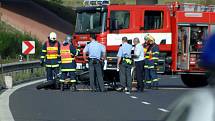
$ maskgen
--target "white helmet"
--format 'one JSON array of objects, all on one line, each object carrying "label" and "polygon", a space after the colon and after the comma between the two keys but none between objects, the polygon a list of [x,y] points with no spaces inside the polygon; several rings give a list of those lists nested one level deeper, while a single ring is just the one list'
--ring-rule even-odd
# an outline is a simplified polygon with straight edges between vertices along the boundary
[{"label": "white helmet", "polygon": [[49,35],[49,39],[52,41],[56,41],[57,39],[57,34],[55,32],[51,32]]}]

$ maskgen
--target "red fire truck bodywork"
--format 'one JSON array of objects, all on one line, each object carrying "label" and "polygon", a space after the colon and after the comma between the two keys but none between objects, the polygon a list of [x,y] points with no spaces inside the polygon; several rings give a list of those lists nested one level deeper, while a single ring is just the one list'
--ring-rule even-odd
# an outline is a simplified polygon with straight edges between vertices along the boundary
[{"label": "red fire truck bodywork", "polygon": [[[183,4],[173,3],[168,5],[116,5],[98,6],[82,7],[77,9],[77,16],[76,31],[74,35],[74,42],[73,40],[75,46],[81,46],[82,50],[86,44],[89,40],[90,33],[96,33],[98,41],[106,46],[108,60],[110,68],[108,69],[113,71],[116,69],[113,63],[110,62],[116,59],[116,54],[121,43],[121,38],[125,36],[132,40],[132,39],[136,37],[140,38],[141,42],[144,43],[144,36],[149,33],[156,39],[156,42],[159,46],[161,55],[160,60],[160,72],[171,72],[189,75],[204,75],[206,71],[199,66],[199,57],[201,53],[201,48],[204,41],[211,33],[215,32],[215,10],[214,6],[205,6],[190,4]],[[83,61],[82,54],[76,58],[77,64],[79,69],[82,69],[83,65]],[[90,26],[90,29],[86,28],[82,25]],[[89,17],[89,19],[85,18],[84,20],[84,16]],[[182,81],[186,80],[183,76]],[[191,86],[192,84],[188,84],[186,85]],[[97,24],[99,29],[97,29]],[[99,20],[94,19],[98,18]]]}]

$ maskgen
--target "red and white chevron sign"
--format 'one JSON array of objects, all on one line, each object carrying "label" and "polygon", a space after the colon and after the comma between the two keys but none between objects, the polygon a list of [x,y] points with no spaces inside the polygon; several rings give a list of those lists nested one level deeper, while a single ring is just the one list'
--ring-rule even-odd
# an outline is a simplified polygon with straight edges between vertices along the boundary
[{"label": "red and white chevron sign", "polygon": [[33,54],[35,54],[35,41],[23,41],[22,44],[22,53],[26,55]]}]

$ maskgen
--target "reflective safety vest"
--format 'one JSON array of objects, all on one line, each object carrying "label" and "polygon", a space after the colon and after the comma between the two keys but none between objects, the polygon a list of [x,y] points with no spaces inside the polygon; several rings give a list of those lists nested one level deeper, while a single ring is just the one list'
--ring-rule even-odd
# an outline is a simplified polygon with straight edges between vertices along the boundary
[{"label": "reflective safety vest", "polygon": [[149,47],[149,45],[147,44],[143,44],[144,52],[144,56],[146,59],[146,54]]},{"label": "reflective safety vest", "polygon": [[47,59],[57,59],[58,57],[58,42],[56,42],[54,46],[50,46],[50,44],[48,40],[46,44],[47,44],[47,54],[46,55]]},{"label": "reflective safety vest", "polygon": [[70,44],[67,44],[65,47],[62,43],[60,52],[61,58],[61,63],[63,64],[68,63],[72,63],[72,62],[74,59],[72,54],[70,50]]}]

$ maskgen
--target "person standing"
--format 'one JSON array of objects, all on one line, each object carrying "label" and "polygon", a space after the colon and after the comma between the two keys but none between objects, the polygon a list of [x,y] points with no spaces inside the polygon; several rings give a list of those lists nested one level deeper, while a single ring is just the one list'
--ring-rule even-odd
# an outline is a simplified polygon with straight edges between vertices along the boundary
[{"label": "person standing", "polygon": [[158,81],[159,81],[158,79],[157,72],[157,68],[159,56],[159,47],[155,42],[155,38],[148,34],[145,37],[145,39],[149,42],[149,46],[147,50],[145,58],[146,58],[145,64],[144,68],[145,67],[146,80],[146,84],[147,88],[155,87],[153,88],[158,89],[159,84]]},{"label": "person standing", "polygon": [[55,32],[51,32],[49,35],[48,39],[42,46],[42,50],[40,60],[40,62],[42,66],[45,65],[47,74],[47,81],[49,82],[53,82],[54,85],[56,83],[54,79],[53,80],[54,75],[55,74],[53,73],[58,74],[59,70],[60,56],[60,44],[57,40],[57,34]]},{"label": "person standing", "polygon": [[120,91],[122,90],[128,92],[126,91],[131,92],[132,88],[132,79],[131,75],[132,61],[131,57],[132,45],[130,44],[128,44],[128,40],[127,37],[123,37],[122,40],[122,44],[118,51],[117,58],[118,56],[117,65],[117,69],[119,69],[120,78],[120,82],[122,87],[121,87],[116,90]]},{"label": "person standing", "polygon": [[[105,60],[106,56],[106,51],[105,46],[101,44],[97,41],[96,40],[96,36],[95,34],[91,34],[90,37],[90,43],[86,45],[83,51],[84,62],[88,61],[89,65],[89,66],[90,84],[92,91],[99,91],[103,92],[105,91],[104,84],[103,76],[102,71],[102,61]],[[89,56],[89,60],[87,60],[87,56],[86,57],[87,52]],[[100,87],[97,87],[98,86]]]},{"label": "person standing", "polygon": [[135,68],[137,81],[137,91],[142,92],[144,91],[144,82],[143,84],[144,78],[144,49],[141,43],[140,42],[139,38],[134,38],[133,42],[135,46],[134,49],[134,54],[133,56],[135,64]]},{"label": "person standing", "polygon": [[75,75],[76,69],[76,63],[74,57],[75,56],[79,53],[77,51],[71,43],[72,37],[71,35],[67,35],[64,41],[61,45],[60,49],[61,61],[61,69],[62,75],[61,73],[60,81],[62,85],[62,90],[63,88],[64,83],[65,85],[65,81],[67,77],[67,75],[69,75],[69,79],[70,77],[69,83],[72,84],[73,90],[76,91],[76,73]]}]

